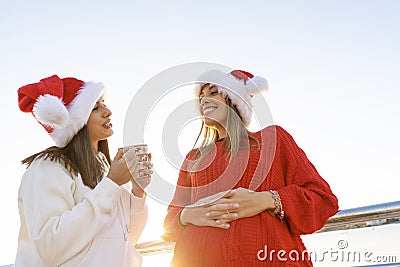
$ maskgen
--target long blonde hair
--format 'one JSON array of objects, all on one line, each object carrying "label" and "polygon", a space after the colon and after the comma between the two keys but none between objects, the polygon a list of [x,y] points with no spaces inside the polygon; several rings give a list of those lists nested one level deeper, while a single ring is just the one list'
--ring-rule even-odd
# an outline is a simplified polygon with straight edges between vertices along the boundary
[{"label": "long blonde hair", "polygon": [[[229,97],[225,96],[226,105],[228,106],[228,113],[225,128],[226,126],[227,137],[223,141],[226,149],[226,153],[225,155],[227,159],[231,159],[236,156],[240,149],[245,149],[250,147],[250,140],[254,141],[259,148],[259,143],[257,139],[251,136],[249,132],[244,125],[241,117],[236,105],[234,105]],[[200,162],[213,150],[215,144],[219,139],[218,131],[214,128],[207,126],[203,120],[202,126],[193,147],[193,150],[200,141],[200,137],[203,132],[203,139],[199,145],[192,159],[191,171],[195,171]],[[202,89],[206,84],[205,84],[201,88]]]}]

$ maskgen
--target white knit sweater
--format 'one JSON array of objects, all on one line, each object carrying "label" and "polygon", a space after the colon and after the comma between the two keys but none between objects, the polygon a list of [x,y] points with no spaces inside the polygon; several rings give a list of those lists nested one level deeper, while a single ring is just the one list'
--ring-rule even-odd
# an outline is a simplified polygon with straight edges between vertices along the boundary
[{"label": "white knit sweater", "polygon": [[73,267],[82,266],[89,267],[124,266],[128,267],[141,266],[141,255],[133,248],[143,230],[148,216],[145,199],[137,198],[125,188],[119,186],[105,176],[93,190],[83,184],[80,175],[73,177],[63,165],[49,160],[36,159],[26,171],[22,179],[19,191],[18,202],[21,223],[15,267],[69,266]]}]

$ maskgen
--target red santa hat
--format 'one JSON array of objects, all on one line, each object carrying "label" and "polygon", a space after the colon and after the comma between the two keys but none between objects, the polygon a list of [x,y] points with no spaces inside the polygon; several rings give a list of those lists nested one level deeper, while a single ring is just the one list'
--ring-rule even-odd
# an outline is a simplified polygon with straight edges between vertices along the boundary
[{"label": "red santa hat", "polygon": [[102,83],[86,82],[73,78],[65,78],[61,79],[56,75],[43,79],[38,83],[28,84],[18,89],[18,102],[20,110],[24,112],[31,112],[36,119],[46,130],[55,142],[58,147],[63,147],[67,145],[80,129],[82,129],[87,123],[88,119],[95,104],[100,97],[105,92],[105,88]]},{"label": "red santa hat", "polygon": [[[217,70],[212,70],[204,73],[197,80],[203,84],[206,83],[217,86],[219,93],[229,97],[233,104],[237,107],[243,122],[246,127],[251,123],[252,111],[251,99],[256,93],[268,91],[268,83],[266,79],[242,70],[234,70],[228,73]],[[196,92],[198,97],[200,94],[201,86],[198,86]]]}]

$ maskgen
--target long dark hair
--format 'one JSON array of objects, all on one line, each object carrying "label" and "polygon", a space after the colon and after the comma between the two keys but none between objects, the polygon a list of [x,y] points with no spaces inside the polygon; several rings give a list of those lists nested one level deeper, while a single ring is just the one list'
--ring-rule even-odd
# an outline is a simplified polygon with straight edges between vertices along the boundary
[{"label": "long dark hair", "polygon": [[[100,182],[104,175],[105,169],[101,159],[93,148],[90,142],[87,126],[85,125],[73,138],[66,146],[61,148],[54,146],[48,148],[42,151],[28,157],[21,161],[21,162],[29,167],[32,162],[37,158],[49,159],[49,160],[61,163],[74,175],[80,174],[84,184],[92,189]],[[98,151],[104,154],[109,164],[111,163],[108,145],[108,140],[102,140],[98,142]]]}]

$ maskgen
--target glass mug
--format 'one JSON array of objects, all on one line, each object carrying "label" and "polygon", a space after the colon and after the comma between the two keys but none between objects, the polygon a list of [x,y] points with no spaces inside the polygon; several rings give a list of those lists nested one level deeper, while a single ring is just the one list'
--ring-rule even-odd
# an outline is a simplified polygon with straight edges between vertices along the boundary
[{"label": "glass mug", "polygon": [[135,145],[130,145],[123,147],[124,154],[130,150],[134,152],[139,162],[139,177],[135,177],[135,179],[145,178],[149,178],[151,176],[145,172],[146,170],[150,169],[151,164],[150,163],[151,159],[151,155],[148,151],[147,144],[139,144]]}]

